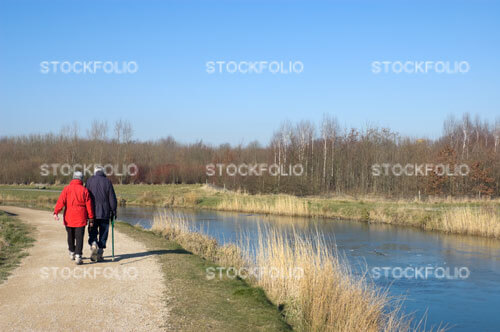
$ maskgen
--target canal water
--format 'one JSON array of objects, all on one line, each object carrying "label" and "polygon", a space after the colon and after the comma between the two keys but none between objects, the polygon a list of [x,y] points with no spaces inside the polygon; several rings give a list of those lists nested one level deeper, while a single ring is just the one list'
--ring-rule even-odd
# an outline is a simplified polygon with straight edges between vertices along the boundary
[{"label": "canal water", "polygon": [[[398,226],[366,223],[353,221],[342,221],[308,218],[297,218],[211,211],[177,210],[174,213],[182,213],[198,231],[203,232],[215,238],[222,244],[229,242],[239,242],[242,233],[250,238],[250,242],[257,237],[259,226],[270,225],[286,232],[292,231],[292,224],[296,230],[305,235],[315,236],[318,230],[324,235],[328,246],[335,248],[350,261],[354,271],[365,271],[376,284],[382,287],[388,287],[391,295],[405,298],[403,308],[405,313],[414,313],[418,319],[426,313],[427,327],[447,324],[451,331],[500,331],[500,240],[452,235]],[[133,207],[120,207],[118,212],[119,220],[135,225],[140,225],[147,229],[151,227],[154,214],[158,212],[172,212],[171,208]]]}]

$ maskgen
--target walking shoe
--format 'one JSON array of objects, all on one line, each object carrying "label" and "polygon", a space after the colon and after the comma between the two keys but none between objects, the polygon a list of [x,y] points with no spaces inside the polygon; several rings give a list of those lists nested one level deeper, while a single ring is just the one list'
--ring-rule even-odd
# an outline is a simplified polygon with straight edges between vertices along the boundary
[{"label": "walking shoe", "polygon": [[71,260],[75,260],[75,253],[70,251],[69,254],[69,256]]},{"label": "walking shoe", "polygon": [[97,243],[94,241],[91,246],[91,255],[90,257],[91,261],[95,262],[97,261],[98,247]]},{"label": "walking shoe", "polygon": [[103,254],[103,249],[101,248],[99,248],[97,255],[97,261],[100,262],[104,261]]},{"label": "walking shoe", "polygon": [[81,265],[82,263],[82,259],[81,255],[75,255],[75,264],[77,265]]}]

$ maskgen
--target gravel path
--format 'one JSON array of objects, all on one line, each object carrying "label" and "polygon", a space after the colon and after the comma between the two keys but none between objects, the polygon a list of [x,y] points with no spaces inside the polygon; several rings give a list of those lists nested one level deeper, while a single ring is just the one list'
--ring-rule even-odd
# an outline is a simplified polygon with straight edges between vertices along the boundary
[{"label": "gravel path", "polygon": [[0,331],[167,331],[168,311],[165,305],[166,290],[160,266],[155,256],[149,253],[144,245],[115,230],[115,261],[111,263],[111,233],[105,255],[106,262],[91,263],[89,259],[90,251],[86,241],[84,247],[84,265],[77,266],[69,259],[66,240],[66,233],[61,221],[54,221],[50,212],[14,207],[0,206],[1,210],[18,215],[19,218],[36,227],[36,243],[29,251],[29,255],[5,282],[0,285]]}]

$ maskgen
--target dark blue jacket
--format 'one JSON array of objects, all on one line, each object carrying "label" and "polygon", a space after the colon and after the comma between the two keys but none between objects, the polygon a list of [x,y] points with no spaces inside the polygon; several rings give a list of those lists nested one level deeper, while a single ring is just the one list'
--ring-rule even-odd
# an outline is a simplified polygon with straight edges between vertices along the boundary
[{"label": "dark blue jacket", "polygon": [[117,201],[115,193],[113,186],[111,182],[105,175],[102,171],[98,171],[94,176],[90,177],[87,181],[86,186],[91,196],[92,203],[95,219],[110,219],[112,213],[116,217]]}]

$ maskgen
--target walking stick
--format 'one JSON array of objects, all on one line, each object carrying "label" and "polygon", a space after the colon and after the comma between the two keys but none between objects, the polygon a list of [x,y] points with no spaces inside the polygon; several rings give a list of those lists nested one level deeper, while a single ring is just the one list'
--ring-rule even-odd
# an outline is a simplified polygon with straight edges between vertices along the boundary
[{"label": "walking stick", "polygon": [[114,221],[115,217],[114,216],[111,218],[112,232],[112,261],[116,260],[115,259],[114,254]]}]

